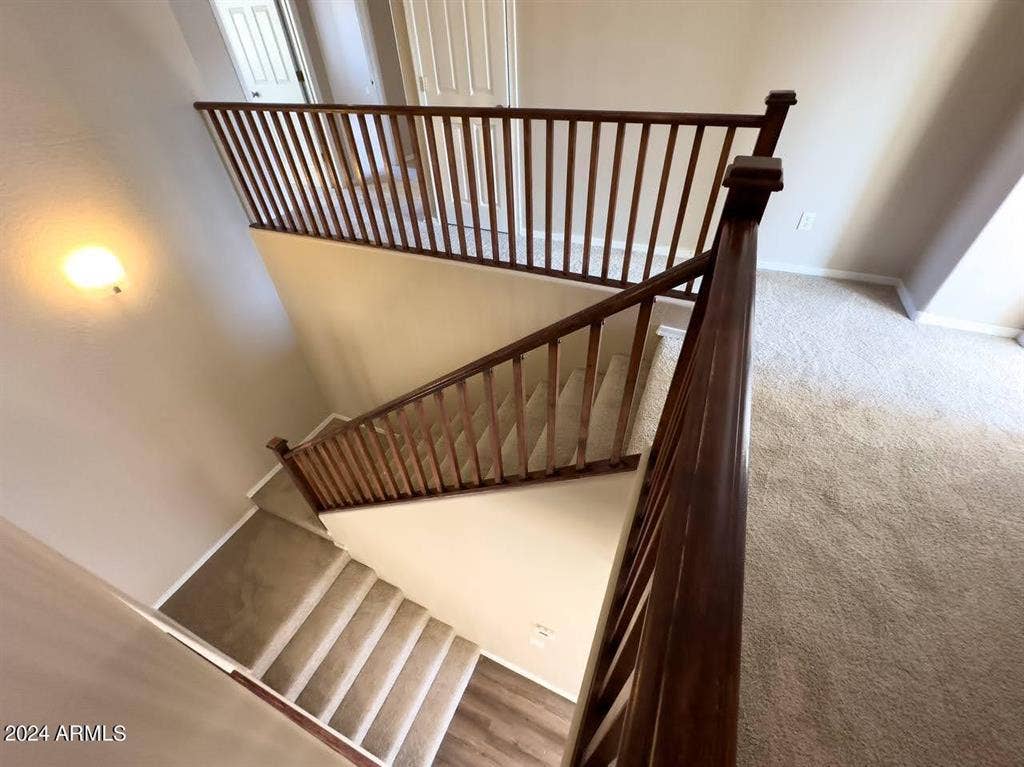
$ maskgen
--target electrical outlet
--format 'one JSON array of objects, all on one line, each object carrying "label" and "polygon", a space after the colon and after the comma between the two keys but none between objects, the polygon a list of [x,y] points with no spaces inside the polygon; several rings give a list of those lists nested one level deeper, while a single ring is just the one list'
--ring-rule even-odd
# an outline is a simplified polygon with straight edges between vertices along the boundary
[{"label": "electrical outlet", "polygon": [[799,231],[808,231],[813,228],[816,218],[816,213],[812,212],[803,212],[798,222],[796,229]]},{"label": "electrical outlet", "polygon": [[533,646],[540,648],[545,647],[547,642],[554,634],[554,630],[539,624],[535,624],[531,633],[529,642]]}]

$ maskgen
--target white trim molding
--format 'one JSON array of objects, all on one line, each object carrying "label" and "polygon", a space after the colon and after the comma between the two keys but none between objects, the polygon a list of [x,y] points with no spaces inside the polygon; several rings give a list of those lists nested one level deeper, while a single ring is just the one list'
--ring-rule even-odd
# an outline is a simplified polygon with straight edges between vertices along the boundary
[{"label": "white trim molding", "polygon": [[1020,328],[1009,327],[955,318],[927,312],[918,312],[915,320],[918,324],[935,326],[958,330],[985,334],[999,337],[1010,338],[1017,337],[1019,343],[1024,334]]},{"label": "white trim molding", "polygon": [[874,284],[893,286],[899,286],[903,281],[899,278],[890,276],[810,266],[780,262],[758,261],[758,268],[763,270],[793,273]]}]

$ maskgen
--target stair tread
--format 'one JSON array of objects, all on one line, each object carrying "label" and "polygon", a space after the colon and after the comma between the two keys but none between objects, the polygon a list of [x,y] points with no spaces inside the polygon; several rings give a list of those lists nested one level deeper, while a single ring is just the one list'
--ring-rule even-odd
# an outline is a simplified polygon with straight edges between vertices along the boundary
[{"label": "stair tread", "polygon": [[428,621],[429,615],[423,607],[406,599],[401,604],[330,721],[331,727],[356,742],[361,741],[395,682]]},{"label": "stair tread", "polygon": [[461,637],[456,637],[428,691],[393,763],[395,767],[428,767],[433,761],[472,674],[479,656],[479,647]]},{"label": "stair tread", "polygon": [[334,712],[349,689],[380,636],[397,610],[401,601],[401,593],[395,586],[378,579],[369,590],[350,620],[296,700],[296,704],[320,720],[324,720]]},{"label": "stair tread", "polygon": [[[579,424],[585,374],[584,368],[577,368],[572,371],[558,395],[555,413],[555,467],[570,464],[578,442]],[[528,466],[531,471],[545,469],[547,464],[547,442],[548,426],[546,422],[528,459]]]},{"label": "stair tread", "polygon": [[387,763],[394,759],[455,637],[452,627],[431,617],[424,629],[387,697],[362,740],[361,746]]},{"label": "stair tread", "polygon": [[323,597],[263,676],[262,681],[270,687],[293,701],[307,683],[350,620],[376,579],[374,572],[368,567],[351,559]]},{"label": "stair tread", "polygon": [[159,609],[259,677],[285,646],[347,563],[348,555],[324,539],[263,510],[257,510]]},{"label": "stair tread", "polygon": [[615,354],[610,359],[601,384],[598,388],[592,408],[588,435],[586,461],[591,461],[609,459],[617,427],[618,415],[628,370],[628,359],[625,355]]}]

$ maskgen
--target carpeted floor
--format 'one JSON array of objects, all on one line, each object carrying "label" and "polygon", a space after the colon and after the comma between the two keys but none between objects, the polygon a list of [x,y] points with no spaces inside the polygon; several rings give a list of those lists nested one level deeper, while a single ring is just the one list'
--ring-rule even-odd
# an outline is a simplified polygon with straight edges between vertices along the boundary
[{"label": "carpeted floor", "polygon": [[776,273],[761,273],[758,283],[739,761],[740,765],[1024,765],[1024,350],[1010,340],[916,325],[902,315],[893,289]]}]

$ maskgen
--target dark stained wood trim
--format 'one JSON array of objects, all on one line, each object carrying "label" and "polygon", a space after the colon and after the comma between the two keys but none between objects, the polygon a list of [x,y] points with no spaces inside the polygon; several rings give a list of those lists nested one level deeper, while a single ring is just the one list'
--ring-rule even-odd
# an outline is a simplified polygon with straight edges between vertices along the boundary
[{"label": "dark stained wood trim", "polygon": [[275,695],[234,669],[228,676],[311,735],[348,760],[357,767],[380,767],[380,762],[371,759],[359,751],[349,743],[325,728],[313,718],[290,706]]}]

